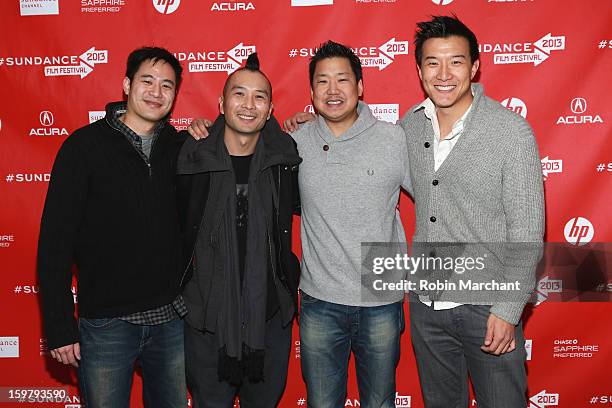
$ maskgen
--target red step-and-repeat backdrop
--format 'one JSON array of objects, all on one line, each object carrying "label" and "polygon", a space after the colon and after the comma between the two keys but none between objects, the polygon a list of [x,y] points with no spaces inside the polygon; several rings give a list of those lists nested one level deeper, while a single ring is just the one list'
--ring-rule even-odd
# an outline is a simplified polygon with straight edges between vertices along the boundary
[{"label": "red step-and-repeat backdrop", "polygon": [[[259,53],[262,67],[273,83],[276,116],[282,120],[297,111],[311,110],[307,64],[317,45],[329,38],[352,46],[361,58],[364,68],[365,99],[380,119],[395,122],[409,107],[425,98],[415,69],[413,39],[416,24],[432,15],[456,13],[477,34],[481,49],[481,81],[488,95],[526,118],[534,129],[539,144],[546,192],[547,242],[609,242],[612,238],[610,215],[612,163],[610,93],[612,89],[612,0],[305,0],[1,0],[0,15],[0,393],[5,401],[10,389],[67,387],[68,393],[61,403],[33,403],[29,407],[81,407],[74,371],[50,359],[41,328],[35,260],[40,217],[52,163],[59,146],[72,131],[103,116],[105,103],[122,98],[121,86],[128,52],[145,44],[167,47],[184,64],[185,76],[171,122],[182,130],[196,117],[216,117],[217,103],[224,81],[255,49]],[[530,407],[612,407],[612,308],[609,303],[559,303],[546,300],[558,287],[546,278],[538,286],[540,304],[526,314]],[[401,364],[398,369],[397,407],[423,407],[408,329],[403,335]],[[299,334],[295,326],[288,383],[281,407],[306,407],[304,384],[300,372]],[[399,204],[408,234],[414,230],[412,201],[403,195]],[[345,406],[360,406],[353,370]],[[141,407],[140,376],[136,373],[132,398],[133,406]],[[612,292],[612,281],[606,281],[596,290]],[[0,402],[0,406],[25,406],[14,402]],[[299,236],[294,247],[299,253]]]}]

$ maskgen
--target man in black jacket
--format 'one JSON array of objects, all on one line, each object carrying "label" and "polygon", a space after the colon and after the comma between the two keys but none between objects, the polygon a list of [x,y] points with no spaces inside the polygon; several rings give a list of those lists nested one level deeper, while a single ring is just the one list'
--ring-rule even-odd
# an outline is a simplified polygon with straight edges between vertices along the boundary
[{"label": "man in black jacket", "polygon": [[300,204],[297,195],[297,168],[300,161],[293,140],[281,130],[276,120],[272,116],[272,95],[270,82],[260,70],[256,54],[251,54],[245,67],[233,73],[226,82],[219,105],[221,114],[211,128],[209,137],[199,141],[188,138],[179,155],[178,174],[179,207],[184,228],[184,251],[187,255],[186,269],[194,273],[183,294],[190,313],[186,316],[185,341],[187,380],[196,407],[233,407],[235,396],[239,394],[242,408],[272,407],[278,404],[285,385],[291,341],[291,323],[295,314],[299,263],[291,250],[292,212]]},{"label": "man in black jacket", "polygon": [[[44,326],[51,355],[61,363],[79,366],[79,380],[82,397],[88,407],[128,408],[134,364],[138,359],[142,368],[145,407],[186,407],[182,317],[187,312],[180,293],[183,274],[175,196],[176,157],[184,139],[165,121],[171,110],[181,78],[182,68],[174,56],[162,48],[141,48],[129,54],[123,88],[128,101],[108,104],[105,118],[75,131],[63,144],[56,157],[42,217],[38,251],[38,274],[41,291]],[[73,262],[78,270],[78,286],[79,320],[75,319],[71,288]]]}]

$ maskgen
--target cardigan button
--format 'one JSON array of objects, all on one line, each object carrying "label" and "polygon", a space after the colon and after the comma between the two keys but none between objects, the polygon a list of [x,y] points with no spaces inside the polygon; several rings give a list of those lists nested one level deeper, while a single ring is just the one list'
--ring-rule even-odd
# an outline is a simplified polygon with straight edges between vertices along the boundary
[{"label": "cardigan button", "polygon": [[282,231],[284,232],[283,233],[287,234],[288,232],[288,230],[286,229]]},{"label": "cardigan button", "polygon": [[431,222],[436,222],[436,217],[435,216],[431,216],[430,219]]},{"label": "cardigan button", "polygon": [[425,142],[424,145],[425,148],[429,148],[430,147],[430,143],[429,142]]},{"label": "cardigan button", "polygon": [[327,144],[323,146],[323,150],[327,152],[329,149],[329,144],[328,146]]},{"label": "cardigan button", "polygon": [[433,187],[434,186],[437,186],[439,183],[440,182],[436,179],[435,178],[432,182]]}]

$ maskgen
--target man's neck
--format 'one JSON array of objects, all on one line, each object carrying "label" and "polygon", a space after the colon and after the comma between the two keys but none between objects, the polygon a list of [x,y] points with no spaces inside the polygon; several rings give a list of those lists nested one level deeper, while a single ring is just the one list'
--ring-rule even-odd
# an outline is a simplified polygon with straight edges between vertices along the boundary
[{"label": "man's neck", "polygon": [[254,135],[251,134],[247,135],[236,132],[226,126],[224,134],[224,141],[230,155],[235,156],[246,156],[254,154],[258,140],[260,136],[260,132]]},{"label": "man's neck", "polygon": [[119,117],[122,122],[138,135],[147,136],[151,136],[157,124],[156,122],[151,122],[143,120],[127,111],[126,113]]},{"label": "man's neck", "polygon": [[452,131],[453,126],[465,113],[470,107],[474,98],[470,95],[466,98],[459,104],[448,108],[440,108],[436,107],[436,113],[440,130],[440,139],[442,140],[446,138]]},{"label": "man's neck", "polygon": [[327,125],[336,138],[340,137],[343,134],[353,125],[358,118],[358,114],[356,109],[353,114],[346,118],[340,121],[331,121],[324,118]]}]

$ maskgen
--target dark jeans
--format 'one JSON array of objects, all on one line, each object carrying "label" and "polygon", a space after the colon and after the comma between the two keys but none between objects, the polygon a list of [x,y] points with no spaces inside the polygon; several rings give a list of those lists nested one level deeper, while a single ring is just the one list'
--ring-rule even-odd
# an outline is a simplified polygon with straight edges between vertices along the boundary
[{"label": "dark jeans", "polygon": [[481,350],[486,332],[490,306],[484,305],[463,305],[449,310],[434,310],[417,300],[410,301],[410,319],[411,335],[417,363],[422,392],[426,408],[467,408],[469,403],[468,372],[472,381],[478,408],[521,408],[527,406],[526,395],[527,386],[525,364],[526,357],[524,336],[521,323],[515,328],[516,347],[514,351],[498,356],[486,353]]},{"label": "dark jeans", "polygon": [[349,355],[352,349],[355,357],[358,387],[362,408],[395,408],[396,370],[399,359],[401,333],[404,327],[404,319],[402,302],[382,306],[370,307],[346,306],[323,301],[302,292],[301,298],[300,329],[300,347],[302,372],[306,383],[308,408],[337,408],[345,405]]},{"label": "dark jeans", "polygon": [[277,312],[275,316],[266,323],[266,327],[264,367],[264,382],[250,383],[247,378],[240,387],[235,387],[224,381],[219,381],[217,372],[218,362],[218,346],[215,334],[208,332],[202,332],[185,323],[185,341],[186,369],[188,386],[192,396],[194,408],[233,408],[235,396],[239,395],[241,408],[271,408],[277,406],[285,387],[291,346],[291,324],[283,328],[281,322],[281,313]]},{"label": "dark jeans", "polygon": [[79,318],[81,360],[78,371],[81,394],[87,408],[129,408],[130,396],[135,362],[138,360],[142,369],[144,406],[148,408],[166,408],[187,407],[187,394],[185,377],[184,354],[183,321],[177,318],[167,323],[152,326],[136,325],[116,318],[96,319]]}]

